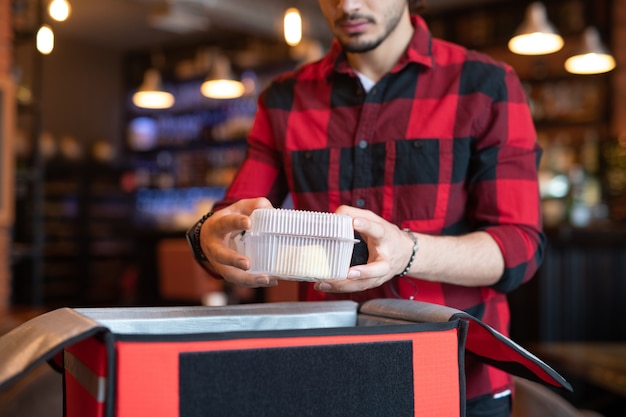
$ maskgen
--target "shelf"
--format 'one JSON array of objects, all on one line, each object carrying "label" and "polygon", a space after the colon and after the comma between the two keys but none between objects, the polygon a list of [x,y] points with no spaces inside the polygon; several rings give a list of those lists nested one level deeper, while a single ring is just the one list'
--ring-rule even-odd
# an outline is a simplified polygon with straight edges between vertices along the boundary
[{"label": "shelf", "polygon": [[246,138],[242,137],[238,138],[220,141],[200,139],[200,138],[187,141],[181,144],[157,145],[148,149],[142,149],[138,150],[134,149],[129,150],[129,155],[132,157],[148,157],[152,158],[159,153],[164,152],[180,153],[185,152],[210,151],[211,149],[216,150],[227,148],[240,147],[246,147]]},{"label": "shelf", "polygon": [[[40,290],[42,305],[49,306],[73,304],[88,305],[105,301],[111,305],[120,304],[119,291],[102,292],[104,287],[94,273],[94,263],[101,265],[102,260],[118,262],[128,262],[134,252],[134,244],[130,227],[133,218],[134,196],[121,189],[120,177],[126,172],[120,165],[107,165],[99,162],[86,160],[66,160],[56,158],[45,161],[45,174],[42,178],[42,211],[38,218],[41,223],[38,232],[42,240],[39,252],[32,250],[32,258],[40,258],[42,264],[39,272],[27,265],[20,265],[16,273],[22,275],[30,273],[41,274]],[[16,284],[18,301],[22,304],[27,304],[27,282]],[[27,242],[18,247],[14,257],[16,263],[25,259],[20,253],[32,248]],[[106,280],[120,280],[124,268],[120,267]],[[26,191],[22,198],[26,204],[31,195]]]},{"label": "shelf", "polygon": [[32,259],[35,255],[35,251],[30,243],[23,243],[14,241],[11,250],[11,260],[12,264],[14,264],[23,261],[32,261]]}]

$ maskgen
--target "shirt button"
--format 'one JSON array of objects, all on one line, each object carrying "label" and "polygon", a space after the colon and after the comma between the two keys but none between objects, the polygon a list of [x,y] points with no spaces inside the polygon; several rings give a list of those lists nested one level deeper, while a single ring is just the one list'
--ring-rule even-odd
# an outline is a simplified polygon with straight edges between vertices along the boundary
[{"label": "shirt button", "polygon": [[368,144],[365,140],[361,140],[358,145],[360,149],[364,149],[367,148]]},{"label": "shirt button", "polygon": [[357,207],[361,208],[365,206],[365,200],[360,198],[356,200],[356,207]]}]

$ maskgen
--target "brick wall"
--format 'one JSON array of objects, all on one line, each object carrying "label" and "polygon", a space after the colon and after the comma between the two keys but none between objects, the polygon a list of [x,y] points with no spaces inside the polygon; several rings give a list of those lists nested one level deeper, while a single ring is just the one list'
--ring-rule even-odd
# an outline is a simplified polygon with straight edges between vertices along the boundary
[{"label": "brick wall", "polygon": [[[0,224],[0,316],[8,310],[10,301],[11,278],[10,273],[10,224]],[[11,71],[12,49],[11,0],[0,0],[0,78],[5,78],[9,76]],[[13,181],[13,176],[12,174],[2,179],[0,175],[0,182]],[[4,145],[0,143],[0,146]]]},{"label": "brick wall", "polygon": [[4,76],[10,72],[11,65],[12,35],[11,12],[11,0],[0,0],[0,76]]}]

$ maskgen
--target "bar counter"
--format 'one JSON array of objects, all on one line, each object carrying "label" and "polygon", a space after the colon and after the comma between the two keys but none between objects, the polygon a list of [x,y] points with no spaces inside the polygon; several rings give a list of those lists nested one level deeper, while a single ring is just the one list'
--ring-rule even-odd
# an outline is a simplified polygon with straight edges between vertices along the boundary
[{"label": "bar counter", "polygon": [[626,342],[603,343],[599,342],[567,342],[565,343],[540,343],[533,346],[534,352],[561,371],[570,375],[578,377],[597,386],[619,395],[626,399]]}]

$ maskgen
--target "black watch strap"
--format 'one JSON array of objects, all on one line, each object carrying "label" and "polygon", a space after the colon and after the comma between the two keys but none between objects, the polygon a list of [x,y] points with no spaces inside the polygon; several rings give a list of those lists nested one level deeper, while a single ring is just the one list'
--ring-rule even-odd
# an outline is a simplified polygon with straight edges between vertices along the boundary
[{"label": "black watch strap", "polygon": [[204,222],[215,213],[210,211],[199,219],[193,226],[188,229],[186,233],[186,237],[191,249],[194,258],[203,268],[208,270],[209,263],[207,258],[205,254],[202,249],[200,242],[200,234],[201,228]]}]

